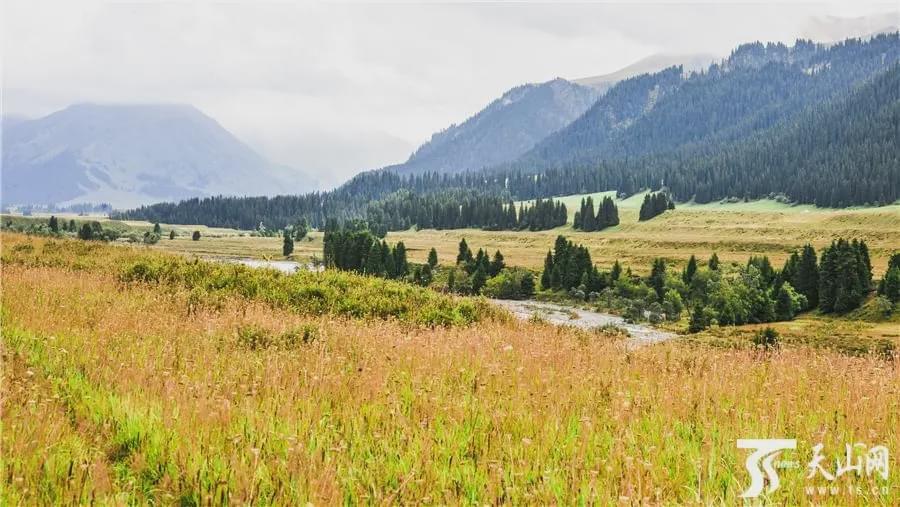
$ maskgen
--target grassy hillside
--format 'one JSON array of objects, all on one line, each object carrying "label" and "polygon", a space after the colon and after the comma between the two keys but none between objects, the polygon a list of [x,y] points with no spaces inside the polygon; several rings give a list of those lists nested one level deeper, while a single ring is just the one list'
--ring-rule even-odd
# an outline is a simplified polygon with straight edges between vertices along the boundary
[{"label": "grassy hillside", "polygon": [[[346,313],[312,313],[226,290],[212,304],[194,305],[200,283],[138,283],[121,277],[132,256],[170,257],[129,247],[99,246],[48,248],[45,241],[4,234],[3,318],[2,481],[0,504],[115,503],[211,504],[460,503],[556,504],[595,503],[736,504],[749,479],[743,465],[747,452],[735,448],[738,437],[797,437],[798,450],[783,457],[801,462],[801,468],[780,470],[782,486],[769,500],[786,504],[818,502],[898,504],[900,487],[896,449],[900,449],[900,378],[893,363],[874,356],[857,357],[799,346],[768,354],[743,347],[721,348],[681,340],[636,350],[625,350],[618,333],[588,332],[527,322],[486,319],[467,327],[411,326],[397,319],[361,319]],[[807,481],[804,466],[820,441],[829,464],[843,455],[845,442],[887,446],[891,451],[889,480],[844,475],[838,484],[861,489],[853,496],[809,498],[805,486],[830,484],[820,479]]]}]

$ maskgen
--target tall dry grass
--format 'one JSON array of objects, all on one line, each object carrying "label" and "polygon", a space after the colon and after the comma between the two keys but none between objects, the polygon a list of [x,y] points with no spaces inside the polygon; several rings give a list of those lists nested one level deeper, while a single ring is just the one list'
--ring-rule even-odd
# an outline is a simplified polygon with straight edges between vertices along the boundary
[{"label": "tall dry grass", "polygon": [[[736,438],[797,437],[802,449],[792,457],[805,462],[811,445],[822,441],[831,458],[841,455],[845,441],[886,445],[893,453],[887,495],[840,496],[828,502],[898,504],[897,454],[900,450],[900,377],[893,362],[801,348],[766,355],[673,343],[627,352],[617,337],[528,323],[487,321],[467,328],[423,328],[392,321],[307,316],[238,297],[226,297],[218,307],[191,308],[190,289],[124,284],[111,272],[38,265],[7,265],[3,271],[2,503],[6,504],[179,502],[187,504],[254,503],[603,503],[735,503],[748,482],[743,463],[746,453],[735,448]],[[778,504],[807,503],[805,470],[783,470],[783,487],[771,497]],[[308,342],[277,340],[297,329],[315,330]],[[247,342],[248,330],[274,337],[266,347]],[[841,484],[870,485],[844,477]]]}]

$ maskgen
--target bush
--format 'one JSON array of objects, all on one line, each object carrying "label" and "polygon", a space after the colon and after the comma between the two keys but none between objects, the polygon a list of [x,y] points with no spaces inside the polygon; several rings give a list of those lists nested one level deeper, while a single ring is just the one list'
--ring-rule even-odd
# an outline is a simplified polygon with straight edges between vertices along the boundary
[{"label": "bush", "polygon": [[780,347],[780,335],[776,330],[770,327],[766,327],[754,336],[753,341],[754,345],[765,350],[776,349]]},{"label": "bush", "polygon": [[273,347],[287,350],[311,343],[320,338],[320,331],[317,325],[311,324],[305,324],[281,333],[275,333],[255,324],[241,325],[236,331],[238,344],[252,350],[261,350]]},{"label": "bush", "polygon": [[199,241],[201,236],[201,234],[200,232],[195,230],[192,234],[192,240],[195,241]]},{"label": "bush", "polygon": [[503,299],[526,299],[532,296],[534,292],[534,280],[533,276],[529,271],[522,269],[518,269],[504,268],[498,275],[488,280],[482,291],[484,295],[492,298]]}]

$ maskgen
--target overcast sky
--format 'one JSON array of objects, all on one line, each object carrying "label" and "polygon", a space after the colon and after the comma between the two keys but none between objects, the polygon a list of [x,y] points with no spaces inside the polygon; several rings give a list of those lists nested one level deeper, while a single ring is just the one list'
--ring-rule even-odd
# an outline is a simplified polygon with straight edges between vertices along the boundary
[{"label": "overcast sky", "polygon": [[158,2],[2,0],[3,113],[37,117],[79,102],[181,102],[195,105],[273,161],[303,169],[330,186],[359,171],[404,161],[416,146],[452,123],[459,123],[513,86],[561,77],[576,78],[611,72],[654,53],[727,53],[738,43],[756,40],[792,41],[798,37],[835,38],[882,29],[885,20],[897,27],[900,14],[899,2],[873,3],[851,0],[836,3],[718,4],[657,3],[599,4],[472,3],[458,4],[389,3],[203,2],[172,1]]}]

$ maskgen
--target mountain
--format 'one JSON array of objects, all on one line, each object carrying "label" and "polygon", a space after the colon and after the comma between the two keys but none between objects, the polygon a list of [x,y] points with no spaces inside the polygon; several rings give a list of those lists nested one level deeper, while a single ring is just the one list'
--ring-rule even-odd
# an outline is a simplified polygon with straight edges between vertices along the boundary
[{"label": "mountain", "polygon": [[603,93],[619,82],[643,74],[654,73],[672,67],[681,66],[685,73],[694,72],[704,70],[712,63],[718,59],[716,55],[702,53],[704,54],[657,54],[651,55],[612,73],[571,80],[575,83],[592,87]]},{"label": "mountain", "polygon": [[774,126],[812,107],[839,97],[900,60],[900,37],[896,33],[879,35],[867,41],[852,39],[828,46],[801,40],[791,47],[778,43],[749,43],[736,48],[728,58],[700,73],[685,75],[681,66],[624,80],[615,85],[577,120],[542,141],[510,166],[533,171],[541,168],[584,165],[595,166],[602,161],[622,160],[685,149],[712,151]]},{"label": "mountain", "polygon": [[531,148],[543,138],[573,121],[592,105],[599,95],[595,89],[577,84],[559,78],[542,84],[527,84],[509,90],[478,113],[459,125],[452,125],[444,131],[434,134],[430,141],[421,146],[405,163],[385,168],[399,174],[419,174],[427,172],[453,173],[484,168],[513,160]]},{"label": "mountain", "polygon": [[248,147],[211,118],[190,105],[113,105],[79,104],[38,119],[12,122],[3,129],[2,199],[4,205],[27,204],[68,204],[86,202],[105,202],[117,207],[128,207],[146,203],[211,195],[268,195],[308,191],[315,187],[310,179],[291,169],[275,166]]}]

